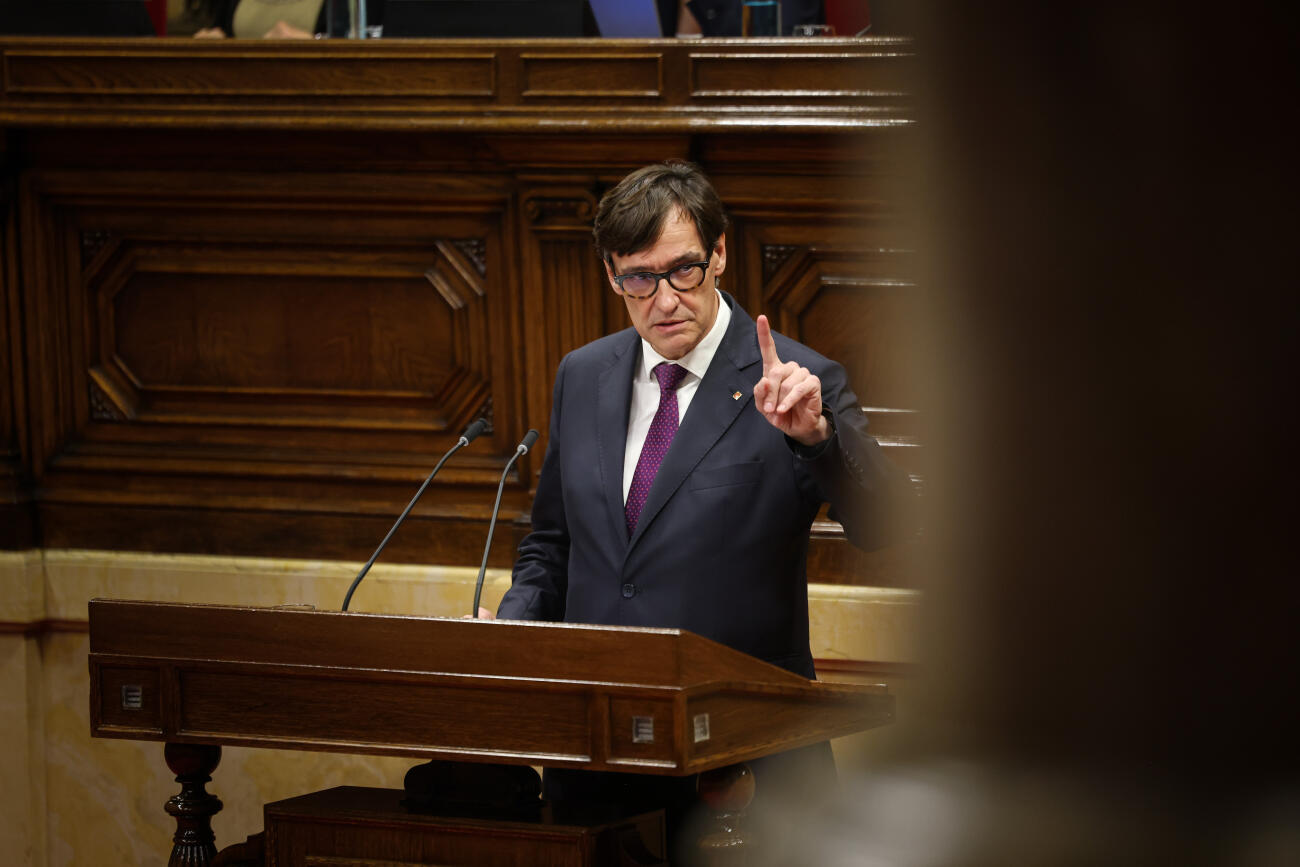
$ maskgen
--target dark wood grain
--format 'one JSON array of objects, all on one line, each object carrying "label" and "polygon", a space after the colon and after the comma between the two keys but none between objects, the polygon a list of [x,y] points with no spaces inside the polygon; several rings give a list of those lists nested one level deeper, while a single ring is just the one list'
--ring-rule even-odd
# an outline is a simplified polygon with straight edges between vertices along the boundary
[{"label": "dark wood grain", "polygon": [[[257,608],[97,599],[91,601],[91,653],[119,657],[152,657],[198,661],[217,658],[226,662],[265,665],[347,667],[364,660],[378,669],[491,677],[512,676],[578,682],[606,682],[648,686],[694,686],[714,680],[758,679],[772,684],[805,685],[805,679],[698,636],[679,630],[361,614],[284,608]],[[546,654],[520,654],[532,642],[545,642]],[[342,634],[358,645],[338,640]]]},{"label": "dark wood grain", "polygon": [[[698,744],[690,738],[688,768],[699,770],[750,760],[764,754],[805,745],[892,722],[894,717],[892,703],[879,702],[860,693],[828,694],[815,697],[784,692],[742,691],[719,690],[689,700],[685,707],[689,721],[699,714],[708,714],[711,738]],[[835,706],[842,701],[859,701],[861,716],[851,721]],[[809,726],[809,718],[821,718],[821,724],[815,732]],[[789,734],[792,729],[802,729],[803,738],[793,740]]]},{"label": "dark wood grain", "polygon": [[402,805],[400,791],[355,787],[339,787],[266,805],[266,862],[278,865],[316,865],[322,867],[452,864],[499,865],[527,864],[542,867],[593,867],[600,864],[659,864],[666,847],[663,812],[625,813],[609,809],[592,809],[583,814],[567,813],[559,806],[545,805],[532,817],[506,818],[469,815],[450,817],[412,813]]},{"label": "dark wood grain", "polygon": [[[554,370],[566,352],[629,323],[591,248],[590,223],[601,194],[636,166],[671,157],[695,158],[713,178],[734,220],[723,288],[819,350],[846,363],[877,428],[908,470],[923,475],[915,392],[906,358],[914,312],[890,191],[898,153],[912,142],[906,39],[634,41],[415,41],[297,45],[35,38],[0,40],[3,222],[0,393],[0,544],[364,560],[462,426],[484,414],[493,430],[450,462],[384,555],[389,561],[477,565],[497,476],[526,429],[547,427]],[[904,557],[853,552],[829,523],[812,539],[809,579],[905,586]],[[508,479],[501,517],[512,526],[526,520],[545,439]],[[489,562],[508,567],[514,541],[499,533]]]},{"label": "dark wood grain", "polygon": [[[404,617],[296,610],[92,600],[90,606],[91,727],[95,736],[196,744],[235,745],[363,753],[680,775],[756,758],[783,749],[888,723],[894,701],[883,686],[814,683],[690,633],[672,630]],[[128,707],[126,688],[138,689],[138,709]],[[700,729],[695,714],[709,714],[713,722]]]},{"label": "dark wood grain", "polygon": [[176,774],[176,781],[182,784],[182,791],[166,801],[165,810],[175,819],[177,828],[173,836],[173,846],[168,862],[168,867],[206,867],[216,855],[215,837],[211,825],[211,817],[222,809],[222,802],[205,788],[221,759],[221,747],[212,745],[168,743],[164,749],[164,756],[169,769]]},{"label": "dark wood grain", "polygon": [[373,674],[345,674],[336,666],[324,673],[307,670],[275,672],[259,667],[220,666],[217,671],[199,664],[185,666],[178,672],[181,721],[176,735],[197,741],[213,736],[225,743],[273,744],[290,743],[346,751],[352,748],[425,750],[430,753],[478,752],[482,754],[530,755],[537,752],[538,730],[545,730],[545,751],[558,761],[585,761],[589,751],[586,723],[587,696],[582,690],[549,691],[544,699],[522,708],[519,694],[467,679],[433,684],[403,678],[386,681]]},{"label": "dark wood grain", "polygon": [[[28,414],[25,391],[25,357],[20,295],[21,270],[17,253],[18,221],[19,212],[15,187],[6,173],[0,181],[0,284],[0,550],[20,550],[34,546],[37,536],[34,518],[35,509],[29,475],[26,421]],[[8,137],[0,137],[0,163],[8,160]]]},{"label": "dark wood grain", "polygon": [[[221,478],[209,480],[209,484],[193,492],[194,501],[203,499],[205,490],[213,493],[210,503],[180,504],[172,493],[158,495],[156,505],[123,504],[123,494],[95,503],[50,500],[43,506],[42,541],[47,547],[139,551],[161,553],[184,551],[216,555],[338,559],[358,563],[365,562],[391,527],[403,504],[415,493],[420,481],[417,470],[406,485],[393,486],[390,502],[367,506],[378,511],[364,515],[338,486],[311,486],[325,498],[313,509],[302,509],[283,499],[277,506],[272,497],[233,494]],[[461,516],[423,502],[417,506],[383,552],[382,562],[478,565],[481,560],[494,491],[483,485],[474,512]],[[498,569],[512,565],[517,541],[499,526],[490,551],[489,565]],[[504,501],[502,515],[523,509],[520,494]],[[425,493],[430,502],[438,500],[438,490]],[[363,594],[356,600],[364,609]]]},{"label": "dark wood grain", "polygon": [[[717,123],[752,132],[769,130],[775,114],[784,128],[819,129],[907,122],[907,89],[903,82],[912,48],[908,39],[883,38],[834,40],[771,40],[761,45],[733,40],[408,40],[358,44],[342,40],[293,45],[255,43],[119,42],[39,38],[0,40],[4,74],[0,120],[66,125],[113,124],[124,120],[168,127],[222,122],[267,128],[339,125],[377,129],[419,128],[458,131],[530,132],[543,116],[550,129],[584,130],[610,125],[682,132]],[[599,115],[589,111],[592,99],[605,108]]]}]

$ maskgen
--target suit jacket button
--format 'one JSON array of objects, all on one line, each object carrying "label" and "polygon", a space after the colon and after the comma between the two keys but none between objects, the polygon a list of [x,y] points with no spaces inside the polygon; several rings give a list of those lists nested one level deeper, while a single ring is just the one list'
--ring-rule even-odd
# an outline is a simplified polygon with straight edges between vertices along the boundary
[{"label": "suit jacket button", "polygon": [[632,598],[636,592],[636,588],[634,584],[631,583],[627,583],[622,586],[622,596],[628,599]]}]

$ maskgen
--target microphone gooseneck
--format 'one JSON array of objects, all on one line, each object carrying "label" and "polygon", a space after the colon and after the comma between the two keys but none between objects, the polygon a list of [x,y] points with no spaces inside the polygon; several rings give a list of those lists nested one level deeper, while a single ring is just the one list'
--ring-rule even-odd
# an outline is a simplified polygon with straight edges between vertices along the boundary
[{"label": "microphone gooseneck", "polygon": [[486,430],[488,424],[482,417],[470,424],[452,447],[443,456],[425,480],[370,558],[360,571],[348,589],[341,610],[346,612],[355,591],[397,529],[403,522],[430,483],[451,455],[474,440]]},{"label": "microphone gooseneck", "polygon": [[534,429],[529,429],[516,449],[515,454],[510,458],[502,472],[492,513],[481,565],[477,578],[471,614],[473,618],[477,619],[480,605],[481,594],[491,543],[503,493],[505,480],[511,468],[520,457],[530,451],[539,437],[538,431]]}]

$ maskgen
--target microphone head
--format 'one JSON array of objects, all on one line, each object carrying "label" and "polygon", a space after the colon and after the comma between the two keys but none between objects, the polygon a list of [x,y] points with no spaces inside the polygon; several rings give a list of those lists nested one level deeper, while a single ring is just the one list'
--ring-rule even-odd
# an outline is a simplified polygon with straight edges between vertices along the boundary
[{"label": "microphone head", "polygon": [[520,454],[526,454],[536,443],[539,437],[538,431],[534,429],[529,429],[523,438],[518,448]]},{"label": "microphone head", "polygon": [[464,445],[467,445],[483,433],[487,427],[486,419],[480,418],[471,423],[462,434],[461,439]]}]

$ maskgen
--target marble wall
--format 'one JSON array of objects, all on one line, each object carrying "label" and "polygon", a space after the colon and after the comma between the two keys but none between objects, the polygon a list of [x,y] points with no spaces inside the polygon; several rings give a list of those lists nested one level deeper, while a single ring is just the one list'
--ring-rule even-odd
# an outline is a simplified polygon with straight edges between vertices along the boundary
[{"label": "marble wall", "polygon": [[[0,553],[0,805],[0,848],[18,865],[105,865],[165,863],[175,825],[162,806],[178,789],[164,763],[161,744],[89,737],[87,601],[94,597],[262,605],[302,603],[337,609],[359,564],[241,558],[47,550]],[[410,759],[227,748],[208,788],[225,803],[213,821],[219,847],[240,841],[262,829],[261,804],[335,785],[399,787]],[[810,616],[816,658],[849,662],[831,678],[862,679],[852,662],[905,663],[912,661],[916,593],[901,590],[815,585],[810,587]],[[352,610],[442,616],[469,613],[477,571],[472,569],[379,564],[354,596]],[[490,569],[484,587],[484,605],[494,607],[509,584],[508,571]],[[868,733],[836,742],[837,752],[856,757],[881,740]]]}]

